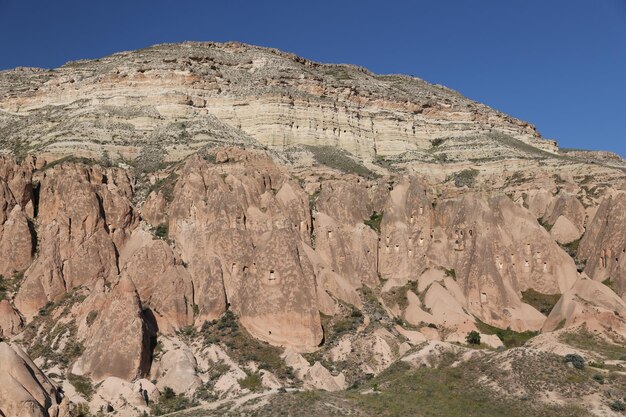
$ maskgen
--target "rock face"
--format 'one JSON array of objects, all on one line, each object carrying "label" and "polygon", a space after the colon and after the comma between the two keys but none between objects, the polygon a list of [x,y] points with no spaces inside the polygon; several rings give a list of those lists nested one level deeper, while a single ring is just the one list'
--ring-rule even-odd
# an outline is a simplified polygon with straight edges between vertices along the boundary
[{"label": "rock face", "polygon": [[188,266],[195,288],[201,289],[195,302],[201,317],[214,318],[223,313],[227,302],[234,312],[239,315],[242,323],[254,336],[278,345],[298,346],[303,349],[312,349],[323,340],[316,298],[316,283],[313,269],[305,254],[302,239],[309,239],[310,220],[306,196],[296,189],[268,158],[258,153],[245,153],[233,148],[217,155],[222,164],[212,165],[200,158],[191,158],[182,170],[181,179],[174,188],[173,199],[169,209],[169,235],[180,248],[182,259]]},{"label": "rock face", "polygon": [[111,376],[131,381],[148,373],[151,360],[150,334],[143,317],[141,303],[135,287],[130,279],[123,277],[112,290],[101,311],[98,315],[85,342],[85,351],[74,368],[75,373],[83,373],[88,375],[94,380],[99,381]]},{"label": "rock face", "polygon": [[622,337],[626,337],[626,303],[609,288],[602,284],[586,278],[582,278],[577,281],[571,289],[566,292],[555,306],[542,328],[544,332],[552,331],[562,327],[570,328],[585,325],[588,329],[615,332]]},{"label": "rock face", "polygon": [[121,274],[136,284],[139,295],[145,307],[149,307],[156,317],[159,330],[164,333],[171,333],[183,327],[193,324],[193,287],[191,277],[180,261],[174,255],[171,249],[165,241],[154,239],[150,233],[138,229],[132,236],[120,256],[122,267]]},{"label": "rock face", "polygon": [[[534,127],[465,98],[448,89],[432,85],[413,77],[376,75],[362,68],[346,65],[324,65],[274,50],[236,43],[186,43],[177,45],[160,45],[138,51],[117,54],[97,60],[72,63],[52,71],[10,71],[0,74],[0,109],[7,112],[0,120],[0,125],[13,132],[10,141],[39,141],[43,152],[50,154],[75,154],[77,140],[83,145],[81,156],[100,155],[105,148],[110,154],[135,155],[142,149],[161,146],[168,156],[179,158],[190,152],[177,150],[178,132],[184,122],[185,140],[194,146],[209,143],[215,138],[228,143],[250,144],[252,137],[263,144],[275,148],[297,145],[327,145],[338,146],[357,156],[369,159],[409,152],[423,153],[431,147],[432,141],[453,137],[462,137],[475,144],[491,147],[495,154],[520,153],[521,146],[508,146],[496,137],[487,137],[488,132],[509,135],[513,141],[556,152],[556,143],[540,138]],[[41,129],[49,120],[61,119],[55,130]],[[450,152],[472,157],[471,147]],[[250,137],[242,140],[233,130],[245,131]],[[125,144],[116,143],[115,136],[126,137]],[[60,131],[72,141],[54,136]]]},{"label": "rock face", "polygon": [[16,271],[22,271],[28,267],[31,261],[34,250],[34,238],[30,229],[29,220],[33,213],[31,177],[28,168],[16,164],[11,160],[0,157],[0,251],[3,255],[0,261],[0,275],[9,276]]},{"label": "rock face", "polygon": [[156,373],[158,380],[158,388],[162,390],[166,387],[172,388],[174,392],[182,394],[187,393],[193,393],[203,383],[197,374],[197,365],[196,360],[192,352],[188,349],[177,349],[166,352],[161,359]]},{"label": "rock face", "polygon": [[2,300],[0,303],[0,338],[8,338],[12,335],[19,333],[23,326],[23,321],[17,311],[13,308],[8,300]]},{"label": "rock face", "polygon": [[57,389],[26,355],[21,349],[0,341],[0,414],[4,416],[27,417],[57,417],[59,413],[59,406]]},{"label": "rock face", "polygon": [[105,171],[99,167],[63,164],[45,171],[41,183],[39,202],[38,232],[40,241],[40,254],[25,273],[25,277],[15,301],[17,307],[26,317],[31,317],[49,301],[56,301],[67,291],[103,279],[107,282],[113,282],[118,272],[116,243],[120,244],[125,240],[127,231],[131,228],[135,220],[129,199],[131,191],[128,177],[120,170]]},{"label": "rock face", "polygon": [[459,309],[465,309],[487,323],[504,328],[509,327],[519,331],[540,329],[544,317],[532,307],[521,302],[521,292],[530,288],[545,294],[562,293],[571,287],[577,276],[576,266],[571,258],[559,248],[549,235],[537,222],[531,213],[515,204],[505,196],[483,197],[469,194],[457,199],[450,199],[433,206],[432,200],[423,186],[411,179],[405,179],[391,191],[382,223],[379,262],[381,275],[402,285],[411,280],[417,280],[416,272],[425,267],[442,265],[453,271],[463,295]]},{"label": "rock face", "polygon": [[626,218],[626,192],[620,191],[604,198],[590,224],[587,232],[580,243],[578,258],[587,260],[585,272],[596,281],[602,281],[609,279],[613,282],[617,293],[624,298],[626,294],[626,229],[624,225]]}]

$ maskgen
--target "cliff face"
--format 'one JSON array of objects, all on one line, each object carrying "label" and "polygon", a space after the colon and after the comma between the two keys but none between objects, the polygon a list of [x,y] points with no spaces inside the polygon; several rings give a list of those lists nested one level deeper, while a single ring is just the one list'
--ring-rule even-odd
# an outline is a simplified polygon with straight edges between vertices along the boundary
[{"label": "cliff face", "polygon": [[[557,150],[555,142],[542,140],[534,127],[465,98],[453,91],[412,77],[375,75],[364,69],[348,65],[324,65],[274,50],[240,44],[187,43],[180,45],[161,45],[138,51],[121,53],[97,60],[73,62],[52,71],[24,68],[0,73],[0,129],[9,146],[31,148],[60,155],[77,154],[96,156],[106,151],[111,155],[120,154],[129,160],[146,148],[157,147],[165,152],[165,158],[180,159],[198,146],[217,140],[246,143],[245,139],[235,137],[231,130],[242,131],[262,144],[276,150],[297,145],[329,145],[341,148],[360,158],[371,160],[377,157],[395,156],[408,151],[420,153],[431,149],[433,141],[449,138],[465,138],[470,148],[488,133],[504,134],[534,147],[552,152]],[[493,138],[482,151],[492,153],[505,152],[509,147]],[[184,143],[186,149],[177,149]]]},{"label": "cliff face", "polygon": [[[559,153],[555,143],[542,139],[532,126],[471,101],[448,89],[406,76],[379,76],[354,66],[317,64],[282,52],[239,44],[186,43],[117,54],[97,60],[74,62],[56,70],[18,69],[0,73],[0,188],[0,337],[22,345],[34,362],[14,346],[0,343],[13,365],[0,369],[10,400],[0,399],[0,416],[28,406],[32,415],[66,415],[87,401],[92,412],[111,407],[122,416],[164,409],[173,393],[211,405],[211,400],[243,398],[251,391],[296,386],[336,391],[377,377],[398,360],[417,367],[434,366],[445,352],[464,363],[477,356],[497,369],[498,381],[506,399],[519,393],[510,356],[526,350],[536,356],[580,352],[595,360],[612,360],[626,336],[626,277],[624,273],[624,164],[620,159],[599,160]],[[606,411],[598,389],[588,398],[567,400]],[[476,332],[486,350],[472,350],[468,335]],[[12,372],[19,372],[21,385],[39,387],[24,390],[12,382]],[[596,345],[574,343],[592,331]],[[532,337],[532,344],[502,353]],[[568,396],[572,387],[550,386]],[[618,377],[606,383],[619,389]],[[534,387],[521,388],[531,396]]]}]

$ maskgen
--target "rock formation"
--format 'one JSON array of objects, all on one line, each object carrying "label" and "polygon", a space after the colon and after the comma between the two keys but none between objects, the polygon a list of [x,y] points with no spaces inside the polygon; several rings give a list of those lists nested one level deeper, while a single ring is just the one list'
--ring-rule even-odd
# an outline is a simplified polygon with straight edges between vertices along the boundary
[{"label": "rock formation", "polygon": [[[45,70],[21,68],[0,73],[0,338],[11,342],[0,342],[0,415],[62,417],[83,407],[128,417],[197,403],[209,413],[227,402],[237,409],[250,400],[297,388],[331,391],[335,401],[349,385],[367,395],[389,388],[389,377],[408,367],[464,367],[482,363],[471,372],[484,374],[474,382],[500,397],[518,400],[521,392],[547,407],[559,396],[559,404],[593,405],[598,415],[610,415],[604,396],[573,398],[574,388],[551,387],[556,397],[536,395],[537,389],[505,388],[516,372],[545,366],[552,372],[576,372],[548,354],[578,352],[617,368],[624,365],[618,354],[626,336],[626,228],[626,162],[611,154],[560,151],[555,141],[543,139],[533,126],[414,77],[378,75],[354,66],[320,64],[278,51],[235,43],[188,43],[156,46]],[[597,345],[576,343],[576,334],[590,330]],[[611,397],[622,384],[613,375],[604,386]],[[562,377],[567,383],[584,379],[587,373]],[[267,398],[257,401],[260,408],[272,402]]]},{"label": "rock formation", "polygon": [[0,341],[0,414],[4,416],[27,417],[63,417],[59,412],[59,395],[57,389],[49,380],[26,355],[20,348]]}]

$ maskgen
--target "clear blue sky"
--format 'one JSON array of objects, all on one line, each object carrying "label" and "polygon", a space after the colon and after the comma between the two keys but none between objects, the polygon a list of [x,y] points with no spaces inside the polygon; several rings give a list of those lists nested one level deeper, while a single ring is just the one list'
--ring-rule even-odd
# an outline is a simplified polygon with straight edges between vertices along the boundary
[{"label": "clear blue sky", "polygon": [[557,139],[562,146],[612,150],[626,157],[626,0],[448,0],[410,1],[334,0],[196,1],[128,0],[124,1],[0,0],[0,69],[22,66],[56,67],[69,60],[103,56],[117,51],[135,49],[157,43],[190,40],[239,41],[286,50],[317,61],[358,64],[378,73],[405,73],[448,86],[473,99],[535,124],[545,137]]}]

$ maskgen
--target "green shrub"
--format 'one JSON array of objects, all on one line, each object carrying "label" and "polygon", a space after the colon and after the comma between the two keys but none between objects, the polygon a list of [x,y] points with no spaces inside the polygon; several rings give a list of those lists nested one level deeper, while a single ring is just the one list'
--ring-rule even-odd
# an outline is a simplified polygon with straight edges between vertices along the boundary
[{"label": "green shrub", "polygon": [[481,339],[480,334],[476,331],[470,331],[466,336],[466,342],[469,344],[476,345],[480,345],[481,341]]},{"label": "green shrub", "polygon": [[89,312],[86,319],[86,322],[89,327],[91,327],[95,321],[98,315],[98,312],[94,310]]},{"label": "green shrub", "polygon": [[609,407],[614,411],[626,411],[626,404],[623,402],[619,400],[616,400],[609,404]]},{"label": "green shrub", "polygon": [[308,145],[303,147],[314,155],[313,156],[317,163],[336,169],[345,173],[353,173],[362,177],[369,178],[374,178],[378,176],[363,165],[354,160],[346,151],[333,146],[312,146]]},{"label": "green shrub", "polygon": [[244,378],[238,381],[241,387],[245,389],[249,389],[251,391],[258,391],[262,390],[262,383],[261,378],[259,374],[255,373],[256,374],[249,374]]},{"label": "green shrub", "polygon": [[460,188],[465,186],[470,187],[474,186],[476,178],[480,172],[478,170],[471,168],[455,173],[453,176],[454,183],[456,187]]},{"label": "green shrub", "polygon": [[198,404],[190,400],[181,394],[176,395],[172,388],[168,387],[165,387],[160,397],[158,402],[151,405],[151,411],[153,415],[157,416],[172,413],[178,411],[184,410]]},{"label": "green shrub", "polygon": [[375,211],[374,211],[372,215],[371,214],[370,219],[364,221],[364,223],[378,233],[380,233],[380,228],[383,216],[383,212],[379,213]]},{"label": "green shrub", "polygon": [[577,369],[582,369],[585,367],[585,363],[584,358],[577,354],[567,354],[564,358],[564,363],[572,363],[573,366]]},{"label": "green shrub", "polygon": [[168,226],[165,224],[160,224],[156,227],[155,232],[155,236],[159,238],[164,240],[168,238]]},{"label": "green shrub", "polygon": [[455,269],[445,269],[444,267],[446,276],[448,276],[452,278],[456,281],[456,273]]},{"label": "green shrub", "polygon": [[86,400],[91,400],[94,392],[94,388],[91,382],[87,377],[73,374],[69,373],[67,376],[68,381],[70,382],[77,392],[83,396]]},{"label": "green shrub", "polygon": [[1,301],[7,298],[7,294],[6,293],[7,289],[7,285],[5,281],[4,276],[0,275],[0,301]]},{"label": "green shrub", "polygon": [[543,294],[536,291],[532,289],[528,289],[527,291],[522,292],[522,301],[527,304],[531,305],[545,315],[549,315],[552,310],[561,297],[561,294]]},{"label": "green shrub", "polygon": [[594,380],[601,384],[604,384],[605,380],[604,376],[600,374],[594,374],[593,377]]},{"label": "green shrub", "polygon": [[495,334],[503,343],[505,347],[510,348],[523,346],[528,340],[538,335],[538,332],[531,331],[521,332],[515,332],[509,328],[505,329],[498,328],[487,324],[479,320],[477,320],[476,324],[481,333],[488,334]]}]

